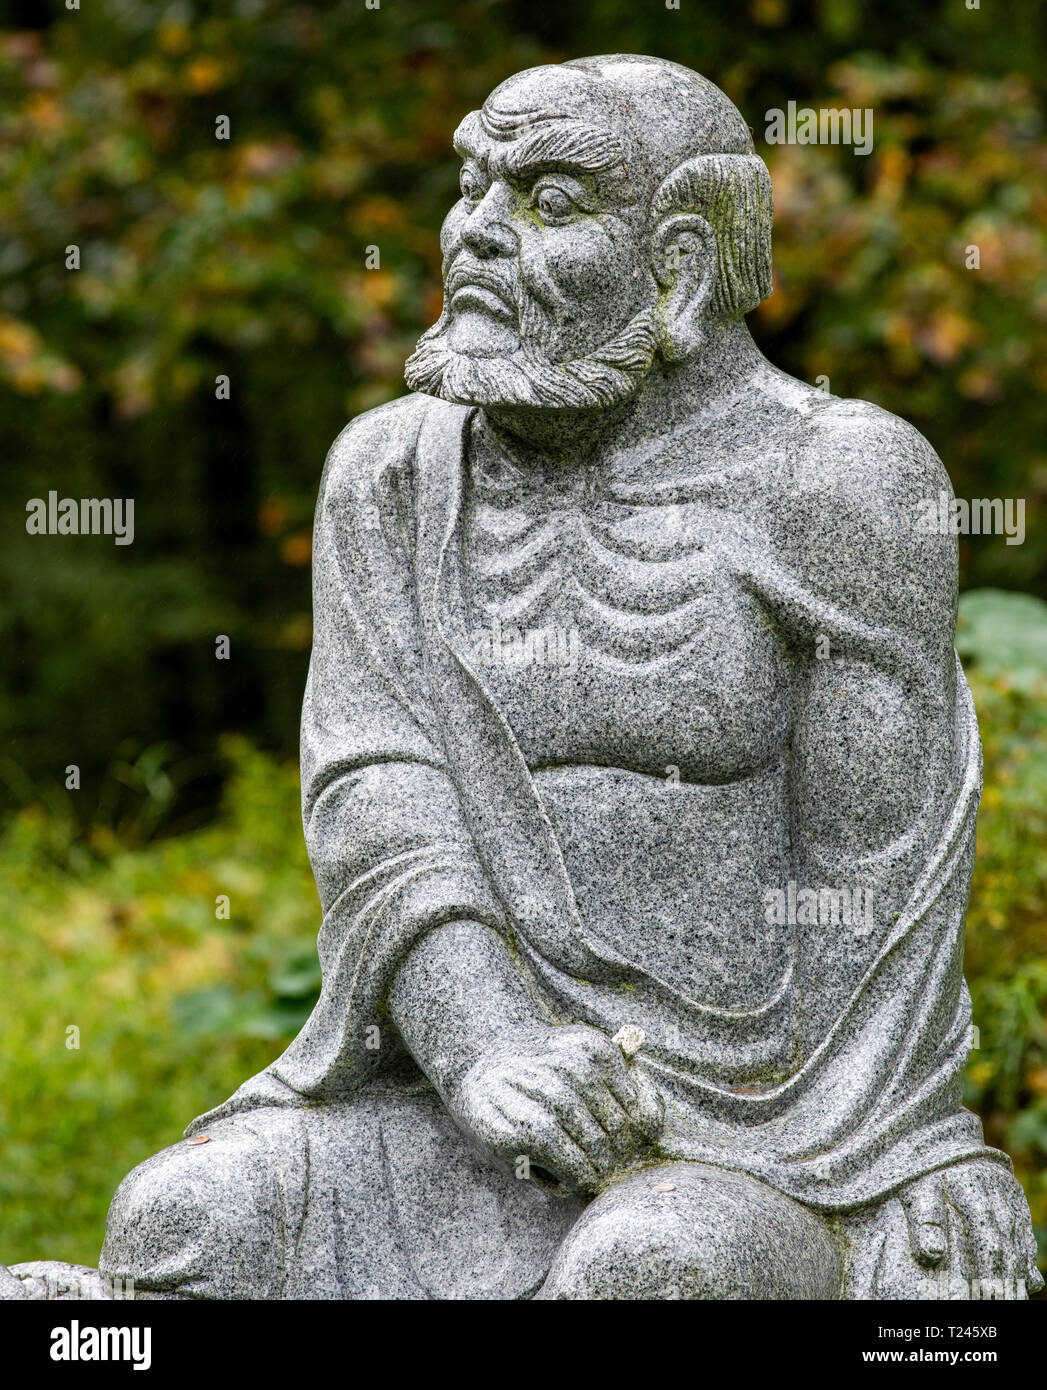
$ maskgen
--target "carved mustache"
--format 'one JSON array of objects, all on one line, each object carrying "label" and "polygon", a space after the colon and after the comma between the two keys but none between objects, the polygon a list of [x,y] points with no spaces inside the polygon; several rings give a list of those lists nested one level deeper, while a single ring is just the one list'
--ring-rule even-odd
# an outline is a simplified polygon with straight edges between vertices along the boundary
[{"label": "carved mustache", "polygon": [[[445,280],[445,300],[448,304],[458,290],[469,287],[486,290],[514,312],[526,350],[543,350],[551,339],[556,321],[567,322],[579,312],[553,283],[544,268],[531,264],[525,278],[512,263],[504,263],[502,274],[466,251],[459,251],[448,270]],[[524,278],[530,281],[525,289]]]},{"label": "carved mustache", "polygon": [[450,269],[445,284],[446,293],[450,299],[459,289],[468,287],[484,289],[493,295],[515,313],[519,313],[520,307],[519,287],[514,280],[498,274],[477,260],[459,258]]}]

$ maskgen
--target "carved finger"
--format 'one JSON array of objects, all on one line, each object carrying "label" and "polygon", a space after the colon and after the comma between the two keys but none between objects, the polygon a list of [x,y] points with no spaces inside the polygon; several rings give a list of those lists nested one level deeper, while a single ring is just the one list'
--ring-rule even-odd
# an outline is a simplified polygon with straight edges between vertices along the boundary
[{"label": "carved finger", "polygon": [[1015,1179],[1008,1174],[993,1188],[993,1211],[1004,1248],[1004,1274],[1006,1279],[1025,1284],[1025,1294],[1037,1293],[1043,1286],[1043,1280],[1036,1264],[1036,1245],[1023,1194]]},{"label": "carved finger", "polygon": [[948,1251],[947,1214],[940,1176],[935,1172],[910,1184],[899,1193],[908,1224],[910,1244],[913,1255],[920,1264],[931,1267],[940,1266]]},{"label": "carved finger", "polygon": [[996,1174],[961,1168],[946,1173],[945,1182],[949,1203],[962,1217],[973,1262],[973,1277],[977,1280],[1002,1279],[1005,1269],[1007,1219],[1000,1220],[997,1210],[998,1183]]},{"label": "carved finger", "polygon": [[1009,1178],[1006,1184],[996,1188],[993,1195],[993,1206],[997,1228],[1004,1248],[1005,1273],[1016,1278],[1024,1277],[1024,1269],[1026,1258],[1026,1247],[1021,1225],[1011,1194],[1011,1182]]},{"label": "carved finger", "polygon": [[634,1123],[638,1121],[641,1102],[641,1095],[636,1081],[639,1074],[635,1068],[627,1065],[624,1056],[618,1048],[614,1047],[605,1055],[601,1057],[601,1079],[617,1102],[626,1112]]},{"label": "carved finger", "polygon": [[604,1074],[607,1086],[616,1100],[627,1112],[638,1136],[643,1140],[651,1140],[660,1132],[664,1119],[664,1101],[658,1089],[649,1081],[641,1067],[637,1065],[627,1065],[621,1052],[616,1049],[617,1057],[613,1066],[607,1067]]},{"label": "carved finger", "polygon": [[621,1162],[627,1162],[633,1155],[636,1144],[636,1123],[633,1115],[626,1110],[607,1085],[601,1083],[586,1091],[586,1098],[591,1112],[606,1134],[617,1159]]},{"label": "carved finger", "polygon": [[618,1053],[606,1035],[597,1029],[582,1025],[576,1026],[555,1028],[551,1035],[551,1044],[556,1053],[565,1058],[569,1063],[580,1053],[592,1061],[602,1062]]},{"label": "carved finger", "polygon": [[1015,1282],[1022,1274],[1022,1252],[1016,1240],[1009,1200],[995,1187],[990,1193],[986,1208],[986,1266],[993,1277]]},{"label": "carved finger", "polygon": [[1044,1279],[1038,1267],[1038,1249],[1024,1194],[1016,1179],[1011,1178],[1006,1185],[1006,1196],[1013,1235],[1013,1248],[1015,1253],[1018,1277],[1024,1280],[1028,1294],[1038,1293],[1044,1286]]},{"label": "carved finger", "polygon": [[603,1175],[615,1166],[615,1154],[608,1134],[591,1112],[584,1098],[565,1083],[558,1079],[539,1090],[532,1088],[526,1081],[517,1081],[517,1087],[525,1096],[550,1109],[563,1129],[584,1153],[597,1172]]},{"label": "carved finger", "polygon": [[640,1069],[634,1069],[633,1077],[639,1096],[637,1111],[637,1125],[642,1136],[649,1141],[657,1137],[664,1123],[665,1107],[664,1099],[658,1089]]},{"label": "carved finger", "polygon": [[570,1190],[590,1191],[599,1185],[600,1175],[583,1150],[563,1129],[556,1115],[545,1105],[526,1095],[517,1085],[512,1117],[517,1121],[517,1141],[520,1145],[520,1153],[528,1157],[533,1165],[546,1169],[560,1182]]}]

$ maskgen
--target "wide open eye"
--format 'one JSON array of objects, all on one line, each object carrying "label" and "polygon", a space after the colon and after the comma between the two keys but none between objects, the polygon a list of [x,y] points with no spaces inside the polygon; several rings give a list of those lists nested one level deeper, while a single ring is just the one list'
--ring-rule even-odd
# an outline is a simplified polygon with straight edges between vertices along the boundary
[{"label": "wide open eye", "polygon": [[467,201],[478,202],[484,195],[485,189],[482,181],[474,169],[464,165],[460,172],[460,187],[462,195]]},{"label": "wide open eye", "polygon": [[573,199],[560,187],[554,184],[547,184],[536,189],[531,203],[536,206],[543,220],[550,223],[557,223],[569,219],[577,210],[577,206]]}]

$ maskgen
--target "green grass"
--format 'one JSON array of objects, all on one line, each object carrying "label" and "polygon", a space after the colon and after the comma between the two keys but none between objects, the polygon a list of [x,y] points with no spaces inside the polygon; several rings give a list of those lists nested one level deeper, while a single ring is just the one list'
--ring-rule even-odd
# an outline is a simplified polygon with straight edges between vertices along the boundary
[{"label": "green grass", "polygon": [[[10,825],[0,845],[0,879],[6,884],[0,914],[0,963],[6,1006],[0,1028],[0,1260],[9,1264],[42,1257],[95,1264],[110,1196],[127,1169],[177,1138],[190,1119],[223,1099],[242,1081],[277,1055],[305,1017],[319,978],[314,946],[320,912],[302,841],[296,768],[280,766],[238,741],[226,747],[232,768],[223,815],[214,825],[192,834],[127,851],[104,830],[92,832],[86,850],[67,825],[31,806]],[[216,920],[216,897],[229,896],[230,920]],[[79,1048],[71,1047],[70,1027],[79,1030]]]}]

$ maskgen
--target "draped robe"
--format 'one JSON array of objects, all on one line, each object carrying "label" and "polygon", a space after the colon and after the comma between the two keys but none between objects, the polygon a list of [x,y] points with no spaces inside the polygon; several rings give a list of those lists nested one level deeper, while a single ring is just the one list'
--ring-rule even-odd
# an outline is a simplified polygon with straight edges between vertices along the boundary
[{"label": "draped robe", "polygon": [[[687,998],[672,979],[654,979],[582,922],[556,834],[509,723],[489,692],[463,624],[461,537],[466,437],[474,411],[414,395],[353,422],[334,445],[325,470],[315,528],[315,637],[302,723],[302,791],[307,842],[324,910],[318,943],[324,981],[319,1001],[299,1036],[275,1062],[185,1132],[199,1137],[280,1112],[288,1153],[271,1154],[300,1245],[313,1175],[301,1124],[331,1125],[314,1117],[360,1115],[376,1094],[408,1108],[432,1092],[401,1047],[383,1002],[393,974],[422,933],[456,918],[482,922],[501,935],[546,1018],[569,1022],[579,983],[632,1000],[629,1020],[656,1032],[666,1009],[703,1020],[710,1046],[747,1022]],[[827,1027],[802,1045],[788,1074],[755,1087],[728,1085],[714,1071],[656,1050],[637,1059],[670,1099],[658,1158],[694,1160],[754,1175],[835,1222],[878,1209],[908,1179],[972,1157],[1009,1166],[1006,1156],[984,1145],[979,1120],[960,1106],[961,1075],[970,1046],[970,1003],[962,975],[963,931],[980,785],[980,748],[971,696],[957,661],[950,792],[943,802],[924,806],[908,838],[927,847],[901,898],[904,904]],[[731,527],[710,531],[721,562],[786,635],[812,642],[821,633],[916,690],[931,679],[919,650],[890,628],[868,626],[807,587],[756,527],[737,517]],[[478,1294],[445,1278],[440,1296],[526,1296],[541,1278],[543,1258],[532,1254],[527,1274],[506,1285],[501,1272]],[[802,935],[782,988],[800,987],[832,964],[805,960]],[[550,1249],[580,1208],[562,1202],[547,1220]],[[388,1185],[399,1161],[387,1151],[370,1180]],[[361,1134],[359,1144],[410,1144],[410,1123],[399,1138]],[[685,502],[695,487],[684,477],[666,495]],[[393,1290],[372,1269],[362,1285],[407,1297]],[[864,1222],[866,1245],[889,1238]],[[413,1219],[426,1220],[424,1192]]]}]

